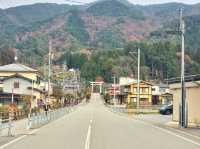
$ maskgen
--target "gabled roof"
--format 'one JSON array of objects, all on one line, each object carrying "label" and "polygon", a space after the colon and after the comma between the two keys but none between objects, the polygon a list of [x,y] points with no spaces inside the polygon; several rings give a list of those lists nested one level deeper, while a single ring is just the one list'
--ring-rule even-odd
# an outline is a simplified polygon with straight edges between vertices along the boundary
[{"label": "gabled roof", "polygon": [[[153,84],[149,82],[145,81],[140,81],[140,85],[142,83],[152,86],[153,86]],[[127,85],[137,84],[137,82],[132,82],[134,83],[130,83]]]},{"label": "gabled roof", "polygon": [[36,72],[38,71],[34,69],[24,65],[16,63],[12,63],[14,64],[11,64],[0,66],[0,72]]},{"label": "gabled roof", "polygon": [[12,75],[8,77],[6,77],[2,80],[4,81],[5,80],[7,80],[11,78],[20,78],[26,80],[30,82],[34,81],[33,80],[28,78],[16,73],[17,74]]}]

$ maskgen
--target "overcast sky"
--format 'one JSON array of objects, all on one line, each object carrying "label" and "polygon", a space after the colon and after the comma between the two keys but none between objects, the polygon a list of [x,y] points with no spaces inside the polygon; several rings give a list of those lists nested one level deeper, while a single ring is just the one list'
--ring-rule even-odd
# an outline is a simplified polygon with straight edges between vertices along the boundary
[{"label": "overcast sky", "polygon": [[[67,3],[69,3],[65,1],[76,1],[84,3],[88,3],[96,0],[0,0],[0,8],[4,8],[13,7],[21,5],[25,5],[37,3],[59,3],[57,4]],[[200,3],[200,0],[128,0],[131,2],[135,4],[147,5],[150,4],[157,4],[171,2],[180,2],[190,4]]]}]

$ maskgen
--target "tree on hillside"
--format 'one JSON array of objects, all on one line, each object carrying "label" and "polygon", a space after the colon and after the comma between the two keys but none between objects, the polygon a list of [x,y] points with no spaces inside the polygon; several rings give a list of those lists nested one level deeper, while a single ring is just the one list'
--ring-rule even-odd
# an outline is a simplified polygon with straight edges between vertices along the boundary
[{"label": "tree on hillside", "polygon": [[12,49],[7,46],[4,46],[0,48],[0,52],[1,50],[0,55],[0,64],[3,65],[9,64],[14,62],[15,53],[14,49]]}]

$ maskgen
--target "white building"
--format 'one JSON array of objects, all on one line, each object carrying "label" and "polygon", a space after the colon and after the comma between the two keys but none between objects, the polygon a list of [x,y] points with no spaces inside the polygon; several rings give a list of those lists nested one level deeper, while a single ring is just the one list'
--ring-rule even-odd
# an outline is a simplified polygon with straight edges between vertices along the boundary
[{"label": "white building", "polygon": [[40,83],[30,79],[17,74],[16,75],[10,76],[3,79],[3,93],[17,94],[20,95],[28,95],[32,97],[31,100],[31,107],[33,108],[39,106],[37,105],[40,100],[44,100],[46,92],[42,89],[40,89],[36,86],[39,86]]},{"label": "white building", "polygon": [[133,78],[129,77],[120,77],[119,80],[119,85],[122,86],[126,85],[137,82],[138,81]]},{"label": "white building", "polygon": [[166,84],[159,84],[152,86],[152,100],[153,104],[167,104],[171,103],[172,99],[169,88],[170,87]]}]

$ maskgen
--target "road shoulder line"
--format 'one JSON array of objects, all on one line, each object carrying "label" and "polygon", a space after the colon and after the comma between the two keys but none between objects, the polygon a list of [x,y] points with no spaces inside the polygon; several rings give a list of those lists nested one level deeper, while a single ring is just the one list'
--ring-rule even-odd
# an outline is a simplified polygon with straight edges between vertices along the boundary
[{"label": "road shoulder line", "polygon": [[0,145],[0,149],[2,149],[9,146],[10,145],[15,143],[25,138],[29,135],[31,135],[37,132],[38,131],[40,130],[38,129],[36,129],[32,131],[25,135],[23,135],[5,144],[1,146]]}]

